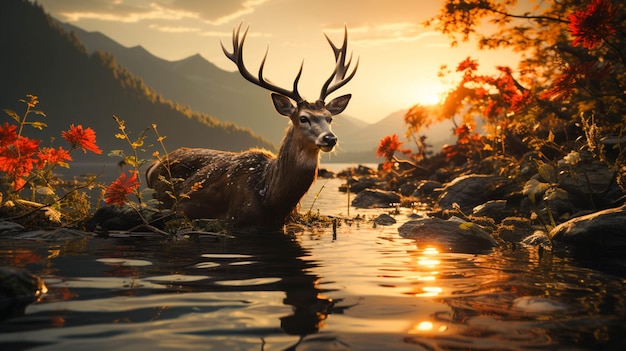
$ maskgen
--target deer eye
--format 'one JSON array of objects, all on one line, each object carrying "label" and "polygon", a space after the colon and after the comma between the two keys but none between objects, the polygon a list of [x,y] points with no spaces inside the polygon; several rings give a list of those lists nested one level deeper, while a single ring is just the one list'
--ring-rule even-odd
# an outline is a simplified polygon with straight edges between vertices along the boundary
[{"label": "deer eye", "polygon": [[302,123],[310,123],[310,122],[309,118],[305,116],[301,116],[299,120],[301,124]]}]

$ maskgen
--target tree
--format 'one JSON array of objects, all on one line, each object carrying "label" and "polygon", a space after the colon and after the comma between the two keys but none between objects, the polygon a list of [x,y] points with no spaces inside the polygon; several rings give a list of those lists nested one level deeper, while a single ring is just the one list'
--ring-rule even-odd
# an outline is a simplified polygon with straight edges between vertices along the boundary
[{"label": "tree", "polygon": [[[553,143],[555,134],[561,134],[569,147],[577,145],[587,149],[617,172],[618,183],[626,191],[626,147],[619,142],[626,124],[626,13],[624,3],[605,0],[549,0],[537,2],[535,6],[513,0],[446,0],[437,15],[425,23],[450,37],[453,47],[460,41],[476,40],[480,49],[509,49],[520,53],[522,58],[516,69],[505,65],[497,67],[497,75],[478,74],[478,62],[469,57],[462,61],[454,71],[462,76],[455,88],[450,91],[438,112],[438,118],[452,118],[460,115],[470,126],[476,114],[483,118],[489,131],[485,148],[499,147],[499,152],[505,154],[507,145],[514,140],[522,140],[532,149],[531,140],[541,137]],[[604,147],[608,136],[616,136],[618,141],[612,154]],[[443,77],[453,72],[443,66],[440,73]],[[563,148],[559,152],[565,156],[570,150]],[[408,128],[419,129],[419,125]],[[428,122],[417,119],[421,124]]]}]

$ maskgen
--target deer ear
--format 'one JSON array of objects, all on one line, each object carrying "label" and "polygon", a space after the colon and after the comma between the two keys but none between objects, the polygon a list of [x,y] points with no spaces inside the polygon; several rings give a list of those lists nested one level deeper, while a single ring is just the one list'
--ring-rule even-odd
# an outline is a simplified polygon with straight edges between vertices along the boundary
[{"label": "deer ear", "polygon": [[290,117],[294,113],[296,108],[293,104],[289,98],[281,94],[276,93],[272,93],[271,96],[274,106],[277,112],[282,115]]},{"label": "deer ear", "polygon": [[332,115],[336,115],[339,114],[344,111],[351,97],[351,94],[347,94],[342,96],[341,96],[334,99],[327,103],[325,107]]}]

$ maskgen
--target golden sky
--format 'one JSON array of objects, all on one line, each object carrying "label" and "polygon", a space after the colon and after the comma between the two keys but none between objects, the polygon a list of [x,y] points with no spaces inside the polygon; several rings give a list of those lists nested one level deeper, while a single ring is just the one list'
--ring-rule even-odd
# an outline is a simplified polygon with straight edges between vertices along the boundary
[{"label": "golden sky", "polygon": [[358,72],[353,80],[330,97],[352,92],[353,98],[345,113],[369,122],[375,122],[398,110],[407,109],[414,104],[433,102],[446,89],[437,73],[442,64],[454,67],[468,56],[478,59],[482,68],[488,73],[496,65],[515,66],[516,58],[512,53],[488,51],[480,53],[471,42],[451,49],[448,38],[422,25],[423,21],[435,15],[443,2],[436,0],[207,0],[37,0],[49,14],[63,22],[68,22],[89,31],[99,31],[121,44],[129,47],[140,45],[156,56],[169,60],[179,60],[197,53],[225,70],[236,71],[234,64],[226,59],[221,51],[220,40],[229,48],[232,29],[242,23],[250,27],[244,55],[247,66],[255,72],[269,44],[270,49],[264,75],[279,85],[289,88],[303,59],[304,67],[299,90],[306,99],[316,100],[322,85],[334,68],[334,58],[323,33],[338,43],[342,40],[344,24],[348,26],[349,38],[348,48],[360,61]]}]

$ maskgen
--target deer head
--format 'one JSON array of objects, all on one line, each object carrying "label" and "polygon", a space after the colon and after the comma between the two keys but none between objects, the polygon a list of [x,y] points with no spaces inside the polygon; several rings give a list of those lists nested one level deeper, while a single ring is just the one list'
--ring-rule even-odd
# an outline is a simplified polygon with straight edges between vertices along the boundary
[{"label": "deer head", "polygon": [[232,33],[233,51],[229,52],[221,42],[222,48],[226,56],[236,64],[241,75],[249,81],[272,92],[271,97],[275,108],[278,113],[290,118],[294,132],[298,137],[300,147],[314,151],[321,150],[327,152],[331,151],[337,143],[337,138],[333,133],[330,126],[333,116],[343,112],[351,98],[351,94],[342,95],[325,104],[325,99],[332,93],[350,81],[354,76],[358,67],[358,60],[351,73],[347,76],[352,60],[352,55],[346,64],[347,40],[347,27],[344,28],[344,38],[342,46],[338,47],[325,35],[333,50],[336,63],[334,71],[324,83],[318,100],[311,103],[302,98],[298,91],[298,83],[302,73],[303,65],[301,65],[299,71],[294,80],[292,90],[288,90],[275,85],[264,77],[263,72],[268,50],[265,54],[256,77],[245,67],[243,60],[243,46],[248,32],[248,28],[241,34],[241,23]]}]

